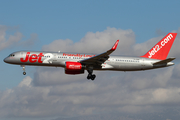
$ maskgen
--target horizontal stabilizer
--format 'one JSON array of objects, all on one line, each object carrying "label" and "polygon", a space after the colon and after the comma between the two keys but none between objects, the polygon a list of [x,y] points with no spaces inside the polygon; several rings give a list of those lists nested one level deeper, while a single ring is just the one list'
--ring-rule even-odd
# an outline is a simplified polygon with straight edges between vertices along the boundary
[{"label": "horizontal stabilizer", "polygon": [[153,63],[153,65],[157,65],[166,64],[169,62],[170,62],[176,58],[169,58],[164,60],[163,60]]}]

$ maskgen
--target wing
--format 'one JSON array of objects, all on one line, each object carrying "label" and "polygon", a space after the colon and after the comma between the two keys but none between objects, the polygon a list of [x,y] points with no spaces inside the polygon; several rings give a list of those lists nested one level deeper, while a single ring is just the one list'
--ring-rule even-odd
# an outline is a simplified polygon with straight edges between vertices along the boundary
[{"label": "wing", "polygon": [[101,64],[105,62],[109,57],[109,56],[112,52],[116,50],[119,40],[117,40],[113,47],[109,50],[103,53],[97,55],[93,57],[79,61],[80,63],[88,65],[94,65],[92,66],[97,65],[101,66]]}]

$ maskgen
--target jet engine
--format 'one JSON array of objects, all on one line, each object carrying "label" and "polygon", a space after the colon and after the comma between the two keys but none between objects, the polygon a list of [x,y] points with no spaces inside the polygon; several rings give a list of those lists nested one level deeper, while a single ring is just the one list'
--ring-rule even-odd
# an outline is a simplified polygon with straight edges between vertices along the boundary
[{"label": "jet engine", "polygon": [[65,73],[68,74],[83,74],[84,73],[84,69],[85,67],[81,64],[82,63],[69,61],[65,63]]}]

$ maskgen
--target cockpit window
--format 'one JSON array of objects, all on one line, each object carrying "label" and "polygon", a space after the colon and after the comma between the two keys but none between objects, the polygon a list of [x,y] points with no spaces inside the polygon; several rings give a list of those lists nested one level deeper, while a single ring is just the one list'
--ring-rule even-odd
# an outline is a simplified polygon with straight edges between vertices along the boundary
[{"label": "cockpit window", "polygon": [[10,54],[9,57],[14,57],[15,55],[14,54]]}]

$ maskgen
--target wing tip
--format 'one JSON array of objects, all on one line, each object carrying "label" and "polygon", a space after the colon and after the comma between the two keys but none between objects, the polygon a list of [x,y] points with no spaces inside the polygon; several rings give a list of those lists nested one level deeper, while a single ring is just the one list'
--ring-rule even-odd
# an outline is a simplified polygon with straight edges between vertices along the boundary
[{"label": "wing tip", "polygon": [[119,42],[119,40],[117,40],[111,49],[112,51],[116,50],[117,46]]}]

